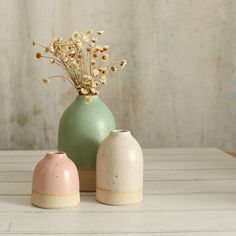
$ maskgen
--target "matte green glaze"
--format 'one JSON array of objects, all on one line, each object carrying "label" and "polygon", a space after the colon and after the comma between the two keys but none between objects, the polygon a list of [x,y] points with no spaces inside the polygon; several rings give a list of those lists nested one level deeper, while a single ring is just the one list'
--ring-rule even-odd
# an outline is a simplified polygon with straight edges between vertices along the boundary
[{"label": "matte green glaze", "polygon": [[113,116],[111,112],[107,106],[102,102],[98,96],[93,96],[91,104],[86,103],[84,96],[77,96],[74,102],[66,109],[61,118],[59,126],[58,143],[58,150],[65,152],[69,158],[73,160],[76,165],[81,169],[94,168],[96,167],[96,158],[97,150],[100,144],[109,134],[111,130],[115,129],[115,121]]}]

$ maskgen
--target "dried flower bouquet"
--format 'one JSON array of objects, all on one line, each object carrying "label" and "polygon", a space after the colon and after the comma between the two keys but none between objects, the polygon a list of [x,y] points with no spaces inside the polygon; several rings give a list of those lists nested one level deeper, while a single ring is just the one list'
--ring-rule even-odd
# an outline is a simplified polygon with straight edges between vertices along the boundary
[{"label": "dried flower bouquet", "polygon": [[43,58],[49,59],[51,64],[55,64],[63,69],[66,72],[62,75],[57,75],[44,78],[43,82],[47,84],[51,78],[63,78],[70,82],[77,90],[79,95],[85,95],[87,96],[98,95],[102,85],[107,84],[107,77],[109,73],[114,73],[120,68],[124,68],[127,64],[127,60],[122,60],[118,62],[109,64],[109,46],[101,46],[97,45],[97,41],[99,37],[103,34],[103,31],[94,32],[89,30],[87,33],[79,32],[74,32],[69,40],[65,40],[60,37],[53,39],[51,43],[47,46],[42,45],[37,43],[33,40],[33,46],[39,46],[43,48],[44,52],[37,52],[35,56],[37,60]]}]

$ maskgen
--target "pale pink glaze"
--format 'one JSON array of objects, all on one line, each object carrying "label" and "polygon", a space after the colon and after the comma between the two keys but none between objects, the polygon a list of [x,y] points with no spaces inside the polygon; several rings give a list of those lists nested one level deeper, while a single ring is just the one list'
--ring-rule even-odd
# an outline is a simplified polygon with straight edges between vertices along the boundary
[{"label": "pale pink glaze", "polygon": [[45,156],[36,166],[34,170],[32,185],[33,190],[40,194],[55,195],[68,195],[80,192],[79,191],[79,177],[77,168],[71,159],[70,160],[64,152],[48,152]]}]

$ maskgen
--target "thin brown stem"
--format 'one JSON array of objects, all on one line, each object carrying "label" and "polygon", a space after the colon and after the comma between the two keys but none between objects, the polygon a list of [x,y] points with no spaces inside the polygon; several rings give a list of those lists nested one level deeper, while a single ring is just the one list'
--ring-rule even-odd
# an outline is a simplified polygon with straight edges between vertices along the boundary
[{"label": "thin brown stem", "polygon": [[70,67],[69,69],[66,64],[61,57],[60,55],[59,57],[61,62],[64,66],[65,67],[67,72],[68,72],[71,77],[71,78],[73,81],[74,83],[74,79],[72,74],[71,73]]},{"label": "thin brown stem", "polygon": [[39,46],[45,49],[46,49],[46,47],[40,44],[36,43],[34,44],[38,46]]},{"label": "thin brown stem", "polygon": [[89,60],[90,68],[90,75],[92,75],[91,64],[91,50],[90,52],[90,56]]},{"label": "thin brown stem", "polygon": [[68,73],[67,68],[64,67],[63,64],[60,64],[56,62],[54,63],[62,68],[62,69],[67,71]]},{"label": "thin brown stem", "polygon": [[48,79],[55,78],[66,78],[62,75],[57,75],[53,76],[47,77]]},{"label": "thin brown stem", "polygon": [[46,56],[43,55],[42,58],[50,59],[54,60],[59,63],[62,64],[61,61],[54,57]]},{"label": "thin brown stem", "polygon": [[71,83],[74,88],[75,86],[75,85],[71,80],[71,78],[70,80],[67,76],[66,79],[66,80],[70,82]]}]

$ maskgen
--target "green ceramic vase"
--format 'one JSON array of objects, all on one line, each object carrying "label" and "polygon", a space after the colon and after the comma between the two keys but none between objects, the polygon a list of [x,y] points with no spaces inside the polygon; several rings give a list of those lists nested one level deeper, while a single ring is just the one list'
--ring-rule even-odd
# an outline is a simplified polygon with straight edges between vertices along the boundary
[{"label": "green ceramic vase", "polygon": [[70,159],[72,159],[79,169],[80,181],[80,191],[95,191],[96,185],[96,156],[99,145],[109,134],[111,130],[115,129],[115,120],[109,108],[102,102],[98,96],[93,96],[90,103],[86,102],[85,96],[77,96],[73,103],[66,109],[61,118],[59,126],[58,141],[58,151],[64,151]]}]

